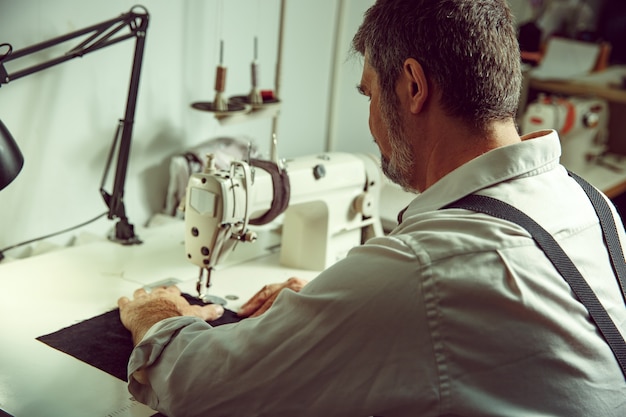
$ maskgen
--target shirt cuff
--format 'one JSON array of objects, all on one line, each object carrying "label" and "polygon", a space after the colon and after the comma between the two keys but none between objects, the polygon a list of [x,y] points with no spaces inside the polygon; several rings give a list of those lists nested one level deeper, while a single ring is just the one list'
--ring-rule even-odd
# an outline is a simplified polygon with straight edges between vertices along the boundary
[{"label": "shirt cuff", "polygon": [[173,337],[182,329],[191,325],[196,330],[208,329],[212,327],[206,322],[198,317],[184,316],[178,316],[165,319],[153,325],[144,336],[140,342],[134,348],[129,359],[128,368],[128,375],[129,391],[134,395],[137,400],[150,406],[151,408],[156,409],[158,402],[156,395],[149,385],[141,384],[134,378],[133,373],[141,369],[147,369],[157,361]]}]

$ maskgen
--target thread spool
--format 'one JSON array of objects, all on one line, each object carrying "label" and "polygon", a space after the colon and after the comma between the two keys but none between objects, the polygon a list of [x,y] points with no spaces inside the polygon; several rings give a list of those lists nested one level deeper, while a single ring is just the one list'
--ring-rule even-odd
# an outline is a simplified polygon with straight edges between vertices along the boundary
[{"label": "thread spool", "polygon": [[192,108],[199,110],[217,113],[242,112],[247,110],[245,103],[226,101],[223,95],[225,90],[227,69],[223,64],[223,41],[220,41],[220,55],[219,64],[216,68],[214,90],[215,88],[215,96],[213,102],[196,102],[191,104]]},{"label": "thread spool", "polygon": [[227,68],[222,66],[218,66],[216,69],[215,90],[217,92],[224,92],[225,88],[227,69]]},{"label": "thread spool", "polygon": [[262,91],[258,88],[259,82],[258,72],[259,68],[257,61],[258,52],[257,39],[255,36],[254,41],[254,56],[250,67],[251,71],[251,82],[252,86],[250,92],[246,95],[241,95],[230,97],[229,102],[240,103],[244,105],[252,106],[253,111],[260,110],[268,105],[276,105],[279,101],[274,97],[273,92],[268,93],[267,91]]},{"label": "thread spool", "polygon": [[258,66],[257,62],[258,54],[258,41],[256,36],[254,39],[254,51],[253,60],[251,64],[251,82],[252,88],[248,98],[250,103],[254,106],[258,106],[263,104],[263,99],[258,89]]},{"label": "thread spool", "polygon": [[258,88],[258,66],[255,60],[251,64],[251,79],[252,87],[251,91],[249,95],[249,102],[254,106],[263,105],[263,99],[260,92]]},{"label": "thread spool", "polygon": [[213,103],[213,107],[215,111],[228,111],[228,105],[223,97],[223,93],[225,90],[226,76],[227,70],[225,66],[219,65],[216,69],[215,85],[215,89],[216,93]]}]

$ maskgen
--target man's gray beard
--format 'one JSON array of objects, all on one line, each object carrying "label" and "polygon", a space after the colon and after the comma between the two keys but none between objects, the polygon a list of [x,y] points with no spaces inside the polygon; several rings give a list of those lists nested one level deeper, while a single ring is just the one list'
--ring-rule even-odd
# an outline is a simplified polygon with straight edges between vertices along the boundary
[{"label": "man's gray beard", "polygon": [[410,185],[411,173],[414,168],[414,160],[411,147],[403,138],[402,123],[400,115],[397,109],[397,104],[389,101],[382,97],[381,104],[381,114],[388,132],[388,138],[392,153],[391,160],[381,155],[381,167],[384,174],[393,182],[401,186],[405,191],[416,192],[415,188]]},{"label": "man's gray beard", "polygon": [[398,166],[390,162],[389,159],[381,155],[381,167],[384,174],[388,179],[395,183],[399,185],[406,190],[407,188],[405,184],[404,177],[401,171]]}]

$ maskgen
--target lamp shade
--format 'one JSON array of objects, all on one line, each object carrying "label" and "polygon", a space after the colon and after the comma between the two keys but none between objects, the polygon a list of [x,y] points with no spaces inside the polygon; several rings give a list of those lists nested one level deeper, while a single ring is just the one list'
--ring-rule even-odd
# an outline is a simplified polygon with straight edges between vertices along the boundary
[{"label": "lamp shade", "polygon": [[11,134],[0,119],[0,190],[4,189],[7,185],[11,183],[18,174],[22,168],[24,160],[21,152]]}]

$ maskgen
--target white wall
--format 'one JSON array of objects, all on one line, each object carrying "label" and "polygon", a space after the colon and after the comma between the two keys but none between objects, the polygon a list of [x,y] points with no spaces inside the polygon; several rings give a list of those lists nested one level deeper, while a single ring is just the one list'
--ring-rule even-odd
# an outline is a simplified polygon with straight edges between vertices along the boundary
[{"label": "white wall", "polygon": [[[168,159],[173,154],[215,136],[231,135],[251,137],[264,153],[269,151],[271,119],[257,120],[223,127],[208,113],[192,109],[191,102],[213,100],[215,68],[218,63],[220,37],[225,41],[224,64],[228,69],[226,95],[247,94],[250,88],[249,66],[252,59],[253,37],[258,36],[261,88],[273,88],[276,65],[280,0],[143,0],[150,14],[125,196],[126,211],[132,224],[141,225],[162,208],[167,182]],[[0,91],[0,117],[13,134],[25,156],[25,166],[19,177],[0,193],[0,248],[76,225],[107,210],[98,192],[106,157],[117,122],[124,114],[134,41],[127,41],[1,86]],[[287,0],[281,84],[281,110],[278,130],[279,156],[288,157],[322,152],[330,145],[335,150],[376,152],[367,127],[367,100],[357,95],[354,88],[360,78],[360,61],[346,61],[350,40],[370,0]],[[0,43],[9,42],[15,50],[109,19],[129,10],[137,2],[124,0],[85,2],[77,0],[0,0]],[[84,229],[105,235],[114,223],[104,219]],[[29,58],[6,63],[9,73],[36,61]],[[335,38],[340,17],[339,44],[335,51]]]},{"label": "white wall", "polygon": [[337,56],[334,88],[333,95],[334,110],[330,127],[330,140],[332,149],[350,152],[366,152],[378,155],[378,149],[374,143],[368,124],[368,117],[369,101],[363,96],[357,93],[356,86],[360,83],[362,68],[362,59],[350,56],[351,41],[361,22],[365,11],[373,4],[375,0],[352,0],[343,2],[343,7],[340,14],[340,21],[337,45],[339,49]]}]

